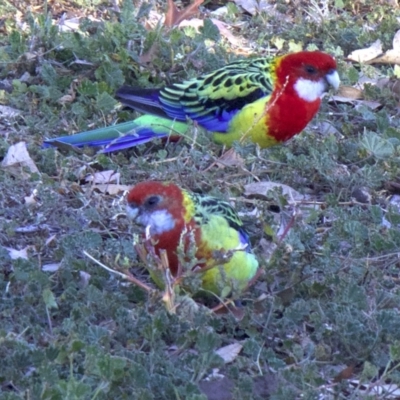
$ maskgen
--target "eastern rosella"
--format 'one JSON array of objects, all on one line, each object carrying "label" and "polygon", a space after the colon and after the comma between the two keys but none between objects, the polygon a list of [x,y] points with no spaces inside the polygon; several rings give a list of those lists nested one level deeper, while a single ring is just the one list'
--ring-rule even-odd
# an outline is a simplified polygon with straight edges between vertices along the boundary
[{"label": "eastern rosella", "polygon": [[[191,234],[196,248],[196,268],[206,269],[202,274],[202,288],[220,295],[222,287],[244,289],[248,283],[256,274],[258,267],[258,262],[251,250],[249,239],[242,222],[230,204],[216,198],[187,191],[172,183],[146,181],[138,184],[131,189],[127,197],[127,214],[138,223],[146,227],[155,243],[155,250],[158,255],[161,249],[166,250],[170,269],[172,276],[176,277],[179,269],[178,248],[182,242],[184,248],[188,246]],[[231,257],[227,262],[223,262],[218,258],[218,254],[231,252]]]},{"label": "eastern rosella", "polygon": [[328,89],[330,85],[337,89],[340,81],[336,68],[336,61],[328,54],[318,51],[309,52],[303,51],[282,56],[251,59],[233,62],[213,72],[159,89],[149,89],[122,87],[116,92],[116,97],[122,104],[141,112],[151,114],[126,123],[69,136],[46,140],[45,145],[55,145],[59,142],[80,146],[104,146],[103,152],[117,151],[141,144],[157,138],[167,137],[171,134],[184,134],[188,128],[187,119],[192,120],[213,133],[214,142],[230,146],[235,141],[250,140],[265,148],[287,140],[301,132],[316,114],[320,106],[322,96]]}]

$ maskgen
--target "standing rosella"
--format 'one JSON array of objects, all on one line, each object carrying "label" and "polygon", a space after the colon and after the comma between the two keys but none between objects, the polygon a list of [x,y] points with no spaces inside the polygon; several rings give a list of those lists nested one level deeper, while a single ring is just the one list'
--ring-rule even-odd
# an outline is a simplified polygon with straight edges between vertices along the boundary
[{"label": "standing rosella", "polygon": [[149,89],[122,87],[116,92],[116,98],[124,105],[141,112],[149,114],[127,123],[85,132],[75,135],[46,140],[44,145],[55,145],[60,142],[78,146],[104,146],[103,152],[117,151],[141,144],[157,138],[167,137],[171,134],[184,134],[189,127],[186,123],[189,118],[213,133],[214,142],[230,146],[235,141],[250,140],[265,148],[286,141],[302,131],[315,115],[320,107],[322,97],[331,84],[337,90],[340,80],[336,68],[336,61],[328,54],[318,51],[303,51],[282,56],[251,59],[234,62],[203,76],[167,86],[161,89]]},{"label": "standing rosella", "polygon": [[[226,287],[244,289],[248,283],[256,274],[258,267],[258,263],[250,247],[249,238],[240,219],[232,207],[227,203],[216,198],[187,191],[172,183],[146,181],[138,184],[131,189],[127,197],[127,214],[138,223],[145,226],[155,244],[155,250],[158,255],[161,248],[167,252],[169,266],[172,276],[176,277],[179,269],[178,247],[183,244],[183,248],[187,248],[191,236],[196,248],[196,259],[200,261],[196,264],[195,269],[206,269],[202,274],[202,289],[221,295],[221,290]],[[219,257],[230,252],[231,258],[222,261]]]}]

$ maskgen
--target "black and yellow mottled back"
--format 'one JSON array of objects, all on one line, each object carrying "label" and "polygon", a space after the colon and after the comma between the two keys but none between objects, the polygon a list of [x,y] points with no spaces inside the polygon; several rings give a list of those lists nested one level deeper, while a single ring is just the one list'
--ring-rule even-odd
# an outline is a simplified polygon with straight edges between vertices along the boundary
[{"label": "black and yellow mottled back", "polygon": [[191,198],[195,206],[194,208],[195,212],[193,218],[199,226],[203,226],[208,223],[210,217],[220,216],[225,219],[229,226],[231,228],[237,232],[241,239],[241,242],[248,245],[248,249],[250,252],[250,241],[247,233],[241,220],[234,209],[229,203],[211,196],[190,192],[185,191],[187,195]]},{"label": "black and yellow mottled back", "polygon": [[243,60],[231,63],[222,68],[203,76],[168,86],[159,91],[159,100],[168,116],[180,120],[184,120],[188,117],[194,120],[207,129],[212,131],[225,132],[233,116],[246,105],[271,94],[273,90],[273,67],[275,58],[259,58],[251,60]]}]

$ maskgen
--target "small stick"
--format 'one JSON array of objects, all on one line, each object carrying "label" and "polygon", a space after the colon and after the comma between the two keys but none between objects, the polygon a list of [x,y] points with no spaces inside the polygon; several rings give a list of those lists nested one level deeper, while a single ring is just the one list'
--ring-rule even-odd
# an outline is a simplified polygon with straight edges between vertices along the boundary
[{"label": "small stick", "polygon": [[130,282],[135,284],[143,289],[148,292],[152,292],[154,289],[139,280],[130,274],[128,275],[118,271],[112,269],[103,264],[88,253],[85,251],[83,251],[83,254],[98,265],[109,272],[119,276],[124,279],[129,281]]}]

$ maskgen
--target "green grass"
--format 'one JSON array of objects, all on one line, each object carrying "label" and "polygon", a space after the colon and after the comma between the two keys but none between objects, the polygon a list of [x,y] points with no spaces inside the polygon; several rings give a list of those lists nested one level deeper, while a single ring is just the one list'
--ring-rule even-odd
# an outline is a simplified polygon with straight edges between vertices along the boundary
[{"label": "green grass", "polygon": [[[331,391],[336,399],[386,398],[363,392],[368,385],[391,382],[399,385],[400,342],[399,287],[400,209],[390,195],[399,174],[400,122],[397,109],[399,99],[390,89],[367,85],[363,97],[381,103],[379,110],[343,103],[325,103],[306,131],[286,145],[256,152],[254,146],[235,147],[244,160],[244,166],[208,168],[222,151],[205,135],[166,146],[157,143],[105,157],[84,149],[83,154],[40,148],[43,138],[69,134],[134,118],[132,113],[117,108],[113,93],[124,83],[152,87],[201,74],[241,57],[209,21],[198,34],[191,28],[167,30],[160,25],[149,31],[143,28],[150,9],[165,10],[164,2],[144,3],[139,11],[128,1],[121,4],[121,13],[114,11],[108,2],[80,2],[65,3],[70,12],[82,15],[79,30],[61,33],[54,23],[62,15],[52,4],[31,9],[8,2],[0,7],[0,103],[21,111],[20,116],[0,118],[0,160],[11,145],[24,140],[40,172],[26,175],[2,168],[0,176],[0,358],[0,399],[216,399],[257,399],[314,399]],[[252,289],[243,295],[243,317],[239,322],[232,314],[218,316],[201,307],[193,314],[169,314],[160,300],[106,272],[82,255],[84,250],[115,270],[130,267],[141,280],[149,281],[132,246],[133,234],[141,231],[124,217],[123,193],[112,195],[95,190],[85,179],[87,174],[111,169],[121,173],[120,184],[131,185],[145,179],[169,179],[189,189],[235,200],[235,206],[244,216],[258,259],[266,272]],[[394,78],[394,65],[360,65],[344,60],[351,51],[368,46],[380,37],[385,50],[391,48],[400,11],[380,1],[306,3],[277,2],[275,10],[283,14],[262,13],[252,16],[230,5],[224,20],[236,26],[231,33],[253,45],[255,55],[264,55],[278,43],[283,53],[297,45],[325,50],[337,57],[342,83],[353,86],[361,76]],[[278,191],[269,198],[245,199],[243,186],[259,179],[283,183],[308,196],[311,205],[292,206]],[[214,350],[239,341],[244,347],[234,361],[226,365]],[[276,238],[282,220],[289,220],[296,213],[292,226],[281,244]],[[10,259],[9,249],[27,249],[27,259]],[[157,49],[151,63],[143,65],[141,56],[153,47]],[[321,134],[321,122],[329,122],[338,133]],[[358,385],[339,373],[349,366]],[[205,380],[215,369],[226,378],[219,380]],[[366,203],[356,195],[360,188],[371,197]],[[30,205],[24,200],[34,192],[36,201]],[[279,245],[269,258],[272,239]],[[43,267],[54,262],[56,269],[48,272]],[[216,8],[211,1],[204,9]],[[256,206],[259,212],[249,216]]]}]

